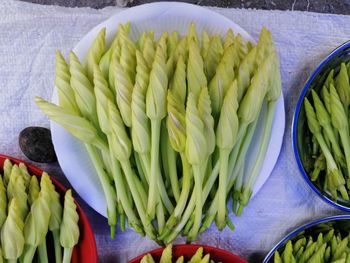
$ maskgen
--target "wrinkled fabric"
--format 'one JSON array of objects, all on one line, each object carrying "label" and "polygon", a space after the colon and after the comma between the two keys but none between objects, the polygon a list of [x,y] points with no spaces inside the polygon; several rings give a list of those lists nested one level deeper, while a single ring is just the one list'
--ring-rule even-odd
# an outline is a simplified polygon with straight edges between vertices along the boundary
[{"label": "wrinkled fabric", "polygon": [[[281,61],[281,67],[286,114],[286,127],[282,149],[276,166],[268,180],[259,192],[251,201],[240,218],[231,217],[236,227],[234,232],[228,229],[220,232],[213,226],[199,237],[198,243],[216,246],[238,254],[253,262],[259,262],[282,237],[299,225],[320,217],[342,213],[322,201],[309,187],[300,174],[293,154],[291,138],[291,124],[296,103],[303,85],[315,67],[328,53],[348,39],[350,35],[350,16],[309,13],[305,12],[249,10],[210,8],[234,21],[257,39],[262,26],[266,26],[273,34]],[[26,159],[18,147],[18,134],[25,127],[34,125],[49,127],[48,120],[33,103],[34,96],[38,95],[47,99],[51,98],[54,78],[55,50],[60,49],[65,56],[85,34],[97,24],[124,9],[111,7],[100,10],[85,8],[68,8],[53,6],[43,6],[7,0],[1,0],[0,6],[0,152],[17,158]],[[155,243],[138,235],[130,229],[123,233],[118,230],[115,240],[111,241],[109,237],[109,229],[105,219],[79,200],[88,216],[94,231],[97,244],[100,262],[125,262],[135,256],[156,247]],[[45,165],[36,164],[48,171],[66,184],[65,178],[57,164]],[[179,243],[185,241],[180,238],[174,243]]]}]

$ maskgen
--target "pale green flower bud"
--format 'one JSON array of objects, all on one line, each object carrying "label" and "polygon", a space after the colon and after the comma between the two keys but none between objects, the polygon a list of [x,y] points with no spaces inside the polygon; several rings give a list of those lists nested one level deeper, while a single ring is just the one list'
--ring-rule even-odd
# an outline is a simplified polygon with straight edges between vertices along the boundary
[{"label": "pale green flower bud", "polygon": [[98,34],[87,53],[86,66],[87,74],[91,82],[93,79],[93,72],[95,65],[98,65],[100,61],[102,56],[105,52],[105,44],[106,28],[103,28]]},{"label": "pale green flower bud", "polygon": [[31,206],[38,197],[39,195],[40,189],[38,180],[36,176],[32,176],[30,181],[28,193],[28,202],[30,206]]},{"label": "pale green flower bud", "polygon": [[146,95],[146,110],[147,116],[151,119],[163,119],[166,115],[166,97],[168,85],[168,81],[166,69],[165,58],[165,52],[160,43],[157,47],[156,55],[152,67],[150,74],[149,86]]},{"label": "pale green flower bud", "polygon": [[62,54],[58,51],[56,53],[56,70],[55,85],[57,89],[59,101],[59,105],[63,107],[71,110],[75,112],[79,112],[79,110],[76,104],[75,95],[74,90],[71,88],[70,81],[71,76],[69,71],[69,67],[64,58]]},{"label": "pale green flower bud", "polygon": [[23,252],[24,244],[23,228],[24,224],[20,214],[20,212],[17,199],[14,197],[10,203],[9,208],[8,215],[2,227],[1,232],[1,243],[3,255],[5,259],[10,260],[14,260],[19,258]]},{"label": "pale green flower bud", "polygon": [[204,130],[204,124],[199,114],[196,104],[196,100],[193,94],[191,92],[188,96],[186,112],[186,155],[189,163],[193,165],[197,165],[201,164],[207,155],[207,144],[205,135]]},{"label": "pale green flower bud", "polygon": [[167,128],[170,142],[172,147],[178,152],[182,152],[185,150],[186,142],[186,113],[184,104],[181,103],[178,98],[174,95],[172,90],[169,90],[167,100],[168,102],[167,107],[168,113],[167,122]]},{"label": "pale green flower bud", "polygon": [[70,54],[70,67],[71,81],[70,79],[71,86],[75,93],[75,97],[77,105],[79,109],[83,116],[91,121],[95,124],[99,123],[97,122],[96,108],[96,102],[95,97],[93,91],[93,87],[90,81],[87,77],[86,72],[76,55],[71,51]]},{"label": "pale green flower bud", "polygon": [[187,69],[187,74],[188,92],[191,92],[195,97],[197,99],[200,92],[200,89],[207,86],[207,81],[206,77],[204,73],[204,66],[202,57],[201,57],[199,48],[195,41],[192,38],[189,43],[189,55]]},{"label": "pale green flower bud", "polygon": [[212,111],[211,102],[207,87],[203,87],[199,95],[198,104],[198,111],[201,118],[204,124],[204,134],[207,141],[207,156],[210,156],[214,151],[216,143],[215,142],[214,120],[214,119],[212,115]]},{"label": "pale green flower bud", "polygon": [[112,145],[113,153],[116,158],[121,161],[128,160],[131,154],[132,147],[131,142],[125,129],[125,127],[123,121],[117,108],[113,103],[109,101],[107,107],[108,105],[109,115],[109,120],[111,127],[111,138],[110,142]]},{"label": "pale green flower bud", "polygon": [[7,202],[8,202],[6,193],[6,189],[4,185],[3,179],[2,179],[0,175],[0,230],[7,216]]},{"label": "pale green flower bud", "polygon": [[68,190],[65,195],[64,208],[63,213],[63,217],[60,230],[60,242],[62,247],[67,248],[72,248],[78,243],[79,239],[80,232],[78,224],[79,218],[79,216],[76,210],[76,206],[70,190]]},{"label": "pale green flower bud", "polygon": [[151,144],[150,133],[151,135],[149,119],[146,114],[146,94],[149,82],[149,70],[147,64],[142,55],[139,51],[136,52],[137,62],[137,67],[136,80],[132,96],[131,108],[132,112],[132,127],[131,134],[133,145],[135,151],[141,153],[145,153],[150,151]]},{"label": "pale green flower bud", "polygon": [[216,143],[220,149],[232,149],[236,142],[239,124],[237,113],[238,104],[237,99],[237,84],[235,80],[227,92],[225,97],[221,111],[219,121],[217,126],[216,135]]}]

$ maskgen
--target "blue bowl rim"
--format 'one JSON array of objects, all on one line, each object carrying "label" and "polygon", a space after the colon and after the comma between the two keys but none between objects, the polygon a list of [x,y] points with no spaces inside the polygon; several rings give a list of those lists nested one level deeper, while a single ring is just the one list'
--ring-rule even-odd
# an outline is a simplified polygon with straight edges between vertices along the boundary
[{"label": "blue bowl rim", "polygon": [[288,234],[275,245],[270,251],[265,258],[263,262],[264,263],[268,263],[268,262],[272,257],[277,250],[288,240],[295,236],[302,231],[308,228],[312,227],[321,223],[337,220],[341,220],[348,219],[350,220],[350,215],[338,215],[334,216],[331,216],[318,219],[302,225],[294,230]]},{"label": "blue bowl rim", "polygon": [[340,52],[345,49],[350,47],[350,41],[347,41],[335,49],[318,65],[316,69],[308,79],[299,97],[294,115],[293,114],[292,129],[292,142],[294,154],[297,163],[300,171],[303,177],[308,184],[312,189],[322,200],[331,205],[343,211],[350,212],[350,207],[345,206],[341,204],[334,202],[333,200],[322,194],[320,190],[312,183],[307,174],[302,164],[298,150],[297,141],[297,122],[299,115],[305,96],[311,85],[314,79],[327,63],[335,56]]}]

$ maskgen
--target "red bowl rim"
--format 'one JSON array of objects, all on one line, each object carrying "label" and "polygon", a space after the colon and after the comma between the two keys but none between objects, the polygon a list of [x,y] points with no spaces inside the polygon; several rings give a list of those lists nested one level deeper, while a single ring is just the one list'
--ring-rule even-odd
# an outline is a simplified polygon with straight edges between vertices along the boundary
[{"label": "red bowl rim", "polygon": [[[95,238],[90,224],[83,210],[75,199],[74,199],[80,218],[83,223],[84,227],[84,231],[87,235],[91,237],[91,245],[93,245],[89,248],[92,249],[92,256],[91,261],[94,262],[98,262],[98,258],[97,249]],[[23,160],[18,159],[8,155],[0,154],[0,159],[8,159],[12,162],[17,163],[15,164],[24,163],[27,167],[28,169],[32,171],[35,175],[40,176],[44,171],[37,167]],[[49,177],[60,192],[66,192],[67,188],[62,185],[59,181],[51,176]]]},{"label": "red bowl rim", "polygon": [[[248,262],[244,259],[226,250],[225,250],[211,246],[198,244],[180,244],[176,245],[173,245],[173,249],[177,248],[178,250],[187,249],[185,248],[193,250],[194,254],[196,250],[201,247],[212,254],[219,255],[223,255],[221,256],[229,258],[236,261],[233,262],[242,263],[246,263]],[[164,249],[164,247],[161,247],[144,253],[128,261],[128,263],[139,263],[144,256],[148,254],[154,255],[156,254],[160,254]]]}]

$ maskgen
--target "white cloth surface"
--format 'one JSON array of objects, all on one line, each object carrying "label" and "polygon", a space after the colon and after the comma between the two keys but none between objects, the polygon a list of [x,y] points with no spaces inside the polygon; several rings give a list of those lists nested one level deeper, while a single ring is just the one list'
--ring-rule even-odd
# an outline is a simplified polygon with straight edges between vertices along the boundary
[{"label": "white cloth surface", "polygon": [[[256,39],[263,25],[272,31],[280,57],[286,112],[286,127],[283,145],[277,164],[269,179],[260,191],[251,201],[240,218],[232,218],[237,230],[233,232],[228,229],[220,232],[213,226],[199,237],[198,243],[211,245],[226,249],[244,257],[252,262],[259,262],[278,240],[294,228],[308,221],[328,215],[344,213],[323,202],[309,187],[303,179],[297,167],[292,150],[291,135],[292,118],[297,100],[304,83],[316,65],[331,51],[350,38],[350,16],[309,13],[305,12],[249,10],[209,8],[235,21]],[[55,50],[60,49],[66,55],[85,34],[96,25],[110,16],[123,10],[116,7],[110,7],[100,10],[95,10],[88,8],[68,8],[53,6],[44,6],[6,0],[1,0],[0,6],[0,152],[12,156],[25,159],[18,146],[18,133],[27,126],[49,126],[48,120],[33,103],[34,96],[38,95],[50,99],[53,90]],[[141,237],[130,229],[123,233],[118,232],[114,241],[109,239],[106,221],[84,205],[95,232],[100,262],[124,262],[141,253],[157,247],[155,243]],[[60,175],[59,167],[55,165],[41,166]],[[184,241],[180,238],[177,242]]]}]

